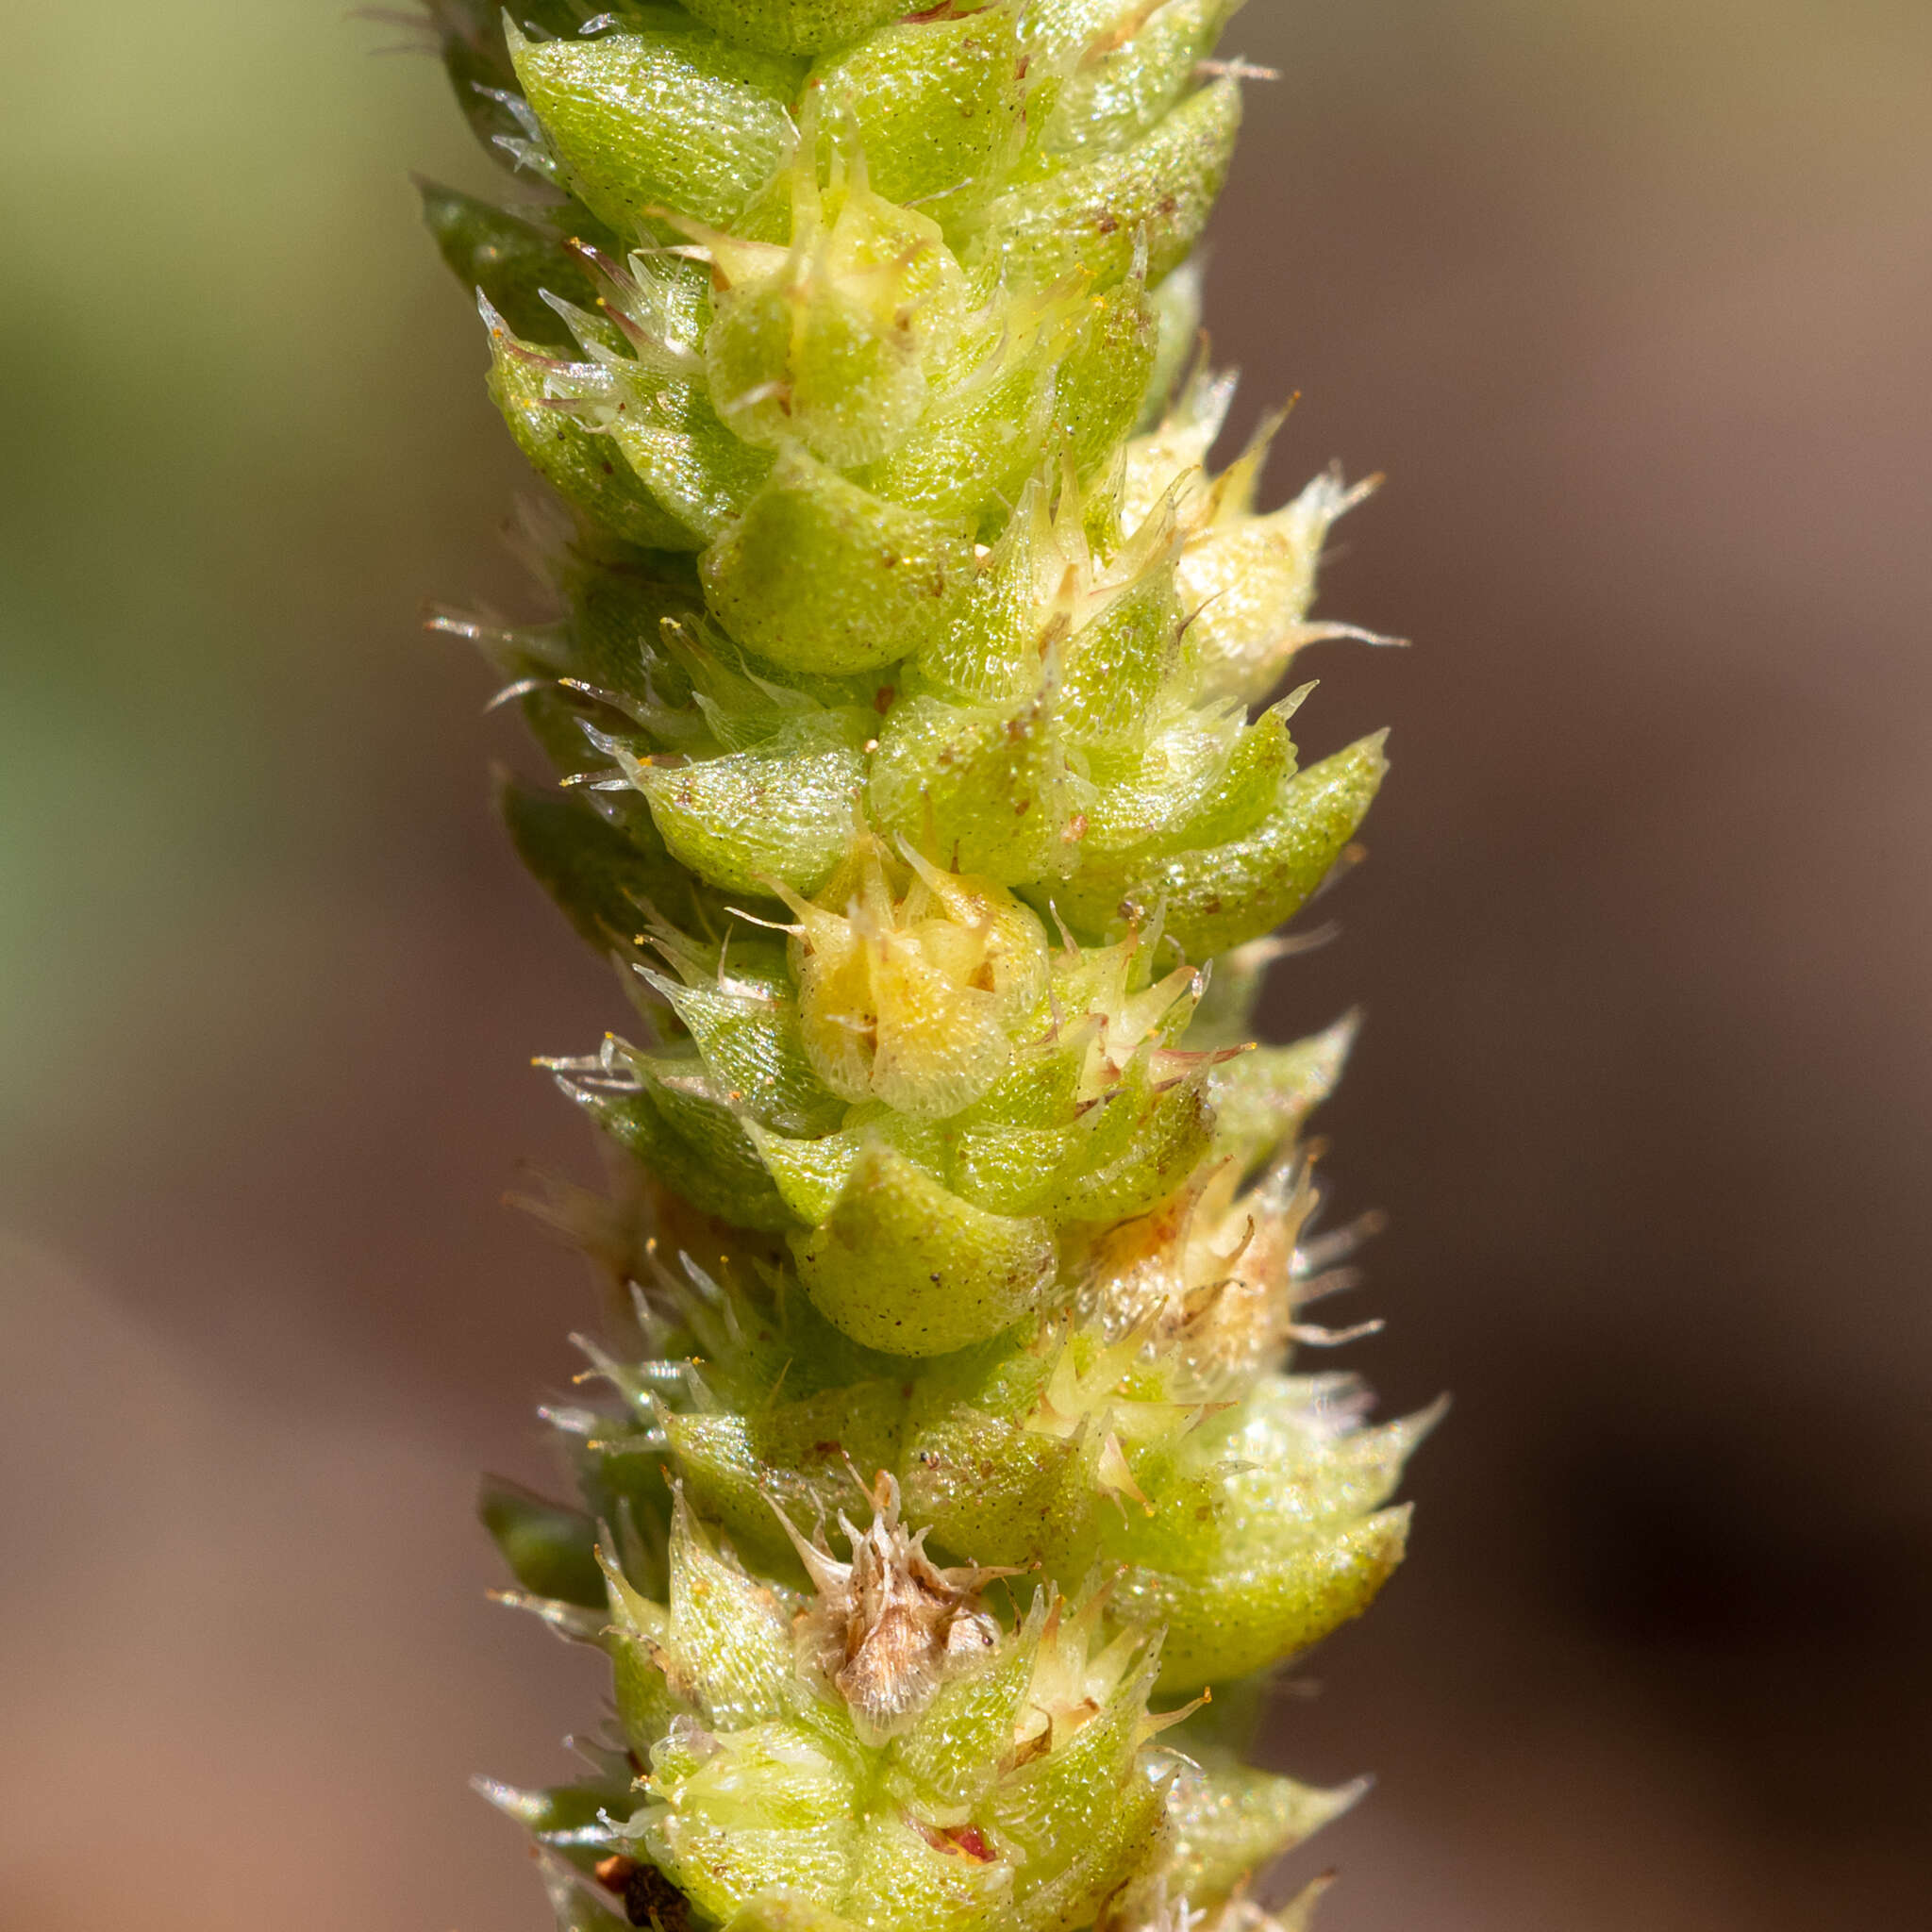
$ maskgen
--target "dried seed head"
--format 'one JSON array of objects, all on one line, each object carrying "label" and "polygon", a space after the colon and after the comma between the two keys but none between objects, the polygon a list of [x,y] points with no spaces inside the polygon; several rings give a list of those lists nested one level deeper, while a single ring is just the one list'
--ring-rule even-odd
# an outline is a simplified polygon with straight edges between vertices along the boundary
[{"label": "dried seed head", "polygon": [[880,1471],[869,1497],[874,1513],[869,1529],[859,1532],[841,1513],[839,1523],[851,1549],[851,1560],[841,1563],[818,1539],[808,1541],[778,1512],[816,1588],[816,1600],[799,1613],[793,1631],[799,1665],[821,1675],[846,1700],[861,1739],[874,1745],[907,1729],[929,1705],[943,1682],[989,1657],[998,1642],[999,1627],[977,1593],[985,1582],[1012,1571],[974,1566],[941,1568],[924,1554],[924,1530],[909,1537],[901,1525],[899,1486],[891,1473]]}]

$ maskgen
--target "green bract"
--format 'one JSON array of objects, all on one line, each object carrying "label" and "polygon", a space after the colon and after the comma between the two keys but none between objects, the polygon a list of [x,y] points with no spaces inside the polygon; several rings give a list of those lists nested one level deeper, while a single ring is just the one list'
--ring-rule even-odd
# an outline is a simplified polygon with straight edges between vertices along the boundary
[{"label": "green bract", "polygon": [[1314,1892],[1272,1923],[1239,1888],[1353,1799],[1241,1768],[1231,1746],[1261,1676],[1363,1608],[1401,1557],[1407,1511],[1390,1501],[1429,1414],[1373,1426],[1353,1379],[1288,1366],[1292,1349],[1348,1339],[1304,1319],[1348,1237],[1307,1238],[1319,1200],[1299,1130],[1341,1071],[1353,1022],[1293,1046],[1252,1049],[1246,1032],[1273,941],[1348,851],[1386,769],[1380,734],[1305,761],[1289,728],[1310,686],[1270,703],[1305,643],[1355,631],[1309,620],[1324,534],[1362,492],[1326,475],[1272,514],[1253,506],[1273,421],[1225,471],[1207,470],[1232,385],[1187,363],[1199,318],[1191,253],[1224,174],[1241,104],[1233,73],[1202,71],[1234,0],[995,0],[896,17],[867,0],[711,0],[676,7],[432,0],[450,74],[477,134],[525,178],[508,207],[427,186],[426,218],[488,325],[491,396],[567,514],[531,531],[556,598],[551,623],[507,631],[455,618],[508,677],[562,787],[504,793],[517,850],[582,935],[618,963],[642,1019],[556,1074],[626,1160],[612,1202],[559,1191],[543,1208],[580,1241],[610,1288],[606,1335],[585,1345],[607,1399],[553,1408],[583,1494],[571,1508],[493,1483],[483,1506],[526,1607],[609,1657],[617,1716],[581,1784],[540,1794],[489,1789],[534,1831],[560,1927],[759,1932],[1178,1932],[1301,1925]]}]

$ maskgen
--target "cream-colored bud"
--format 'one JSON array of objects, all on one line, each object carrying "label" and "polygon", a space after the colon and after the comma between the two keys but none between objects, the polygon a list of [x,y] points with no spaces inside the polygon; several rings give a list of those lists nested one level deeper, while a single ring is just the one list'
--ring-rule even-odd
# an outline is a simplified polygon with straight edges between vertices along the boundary
[{"label": "cream-colored bud", "polygon": [[791,901],[799,922],[791,943],[803,1041],[814,1069],[832,1091],[854,1103],[874,1098],[915,1119],[941,1119],[973,1103],[997,1080],[1011,1059],[1013,1031],[1033,1014],[1045,995],[1048,969],[1047,939],[1037,916],[991,880],[945,873],[908,850],[901,864],[868,834],[815,902]]}]

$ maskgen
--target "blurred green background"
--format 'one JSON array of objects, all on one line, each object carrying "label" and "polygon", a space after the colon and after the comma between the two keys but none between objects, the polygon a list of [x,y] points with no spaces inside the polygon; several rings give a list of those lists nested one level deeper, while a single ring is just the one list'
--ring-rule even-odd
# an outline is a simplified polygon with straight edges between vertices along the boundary
[{"label": "blurred green background", "polygon": [[[1371,1803],[1302,1857],[1342,1866],[1326,1929],[1899,1927],[1922,1922],[1932,1728],[1932,1321],[1928,1321],[1932,789],[1923,740],[1932,699],[1932,10],[1889,0],[1256,0],[1227,45],[1268,64],[1213,246],[1209,312],[1220,354],[1247,371],[1241,418],[1299,388],[1275,491],[1337,455],[1392,482],[1347,529],[1327,608],[1418,642],[1412,654],[1321,653],[1310,746],[1392,720],[1396,766],[1334,946],[1284,969],[1273,1003],[1281,1033],[1364,1000],[1370,1028],[1331,1130],[1342,1208],[1389,1207],[1369,1293],[1393,1330],[1354,1358],[1400,1405],[1450,1387],[1459,1409],[1421,1462],[1416,1555],[1375,1615],[1314,1658],[1275,1716],[1278,1758],[1317,1776],[1380,1772]],[[572,1261],[495,1205],[524,1158],[586,1173],[591,1154],[527,1057],[591,1041],[619,1000],[515,872],[489,820],[487,766],[521,755],[478,668],[415,627],[426,596],[529,608],[492,532],[523,482],[481,393],[482,337],[417,227],[408,169],[486,183],[431,60],[373,51],[408,35],[295,0],[9,8],[0,112],[7,180],[0,707],[0,1450],[7,1473],[0,1922],[42,1931],[534,1927],[543,1911],[513,1833],[462,1789],[474,1769],[536,1780],[559,1768],[554,1732],[593,1712],[597,1674],[479,1600],[494,1572],[466,1511],[475,1464],[541,1475],[529,1405],[571,1372],[563,1333],[589,1315]]]}]

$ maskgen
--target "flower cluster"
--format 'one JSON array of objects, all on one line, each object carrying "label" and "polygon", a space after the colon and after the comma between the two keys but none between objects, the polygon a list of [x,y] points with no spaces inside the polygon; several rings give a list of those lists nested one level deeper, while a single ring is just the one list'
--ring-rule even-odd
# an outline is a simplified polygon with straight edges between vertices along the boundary
[{"label": "flower cluster", "polygon": [[586,1373],[606,1393],[548,1409],[580,1485],[579,1507],[492,1483],[483,1507],[529,1608],[610,1657],[617,1715],[581,1783],[542,1793],[490,1790],[534,1831],[561,1928],[1041,1932],[1284,1928],[1246,1897],[1248,1877],[1353,1800],[1241,1767],[1233,1743],[1266,1674],[1363,1608],[1401,1557],[1407,1516],[1389,1500],[1430,1414],[1373,1425],[1353,1378],[1291,1367],[1291,1353],[1351,1339],[1306,1319],[1354,1235],[1310,1236],[1320,1199],[1301,1125],[1340,1074],[1353,1024],[1281,1048],[1245,1038],[1273,939],[1345,856],[1385,771],[1379,734],[1304,764],[1289,728],[1310,686],[1274,699],[1297,651],[1319,638],[1367,634],[1309,618],[1325,532],[1365,491],[1326,474],[1272,514],[1253,507],[1274,421],[1222,472],[1208,468],[1232,391],[1198,360],[1195,244],[1224,174],[1241,110],[1240,75],[1208,59],[1235,0],[956,0],[907,16],[878,0],[687,0],[687,6],[430,0],[435,35],[473,127],[523,183],[502,205],[431,186],[425,208],[445,259],[478,294],[495,404],[558,501],[524,528],[556,616],[517,629],[446,612],[497,664],[560,781],[502,799],[524,861],[633,994],[634,1035],[548,1064],[619,1154],[612,1199],[557,1190],[541,1207],[597,1264],[608,1309]]}]

